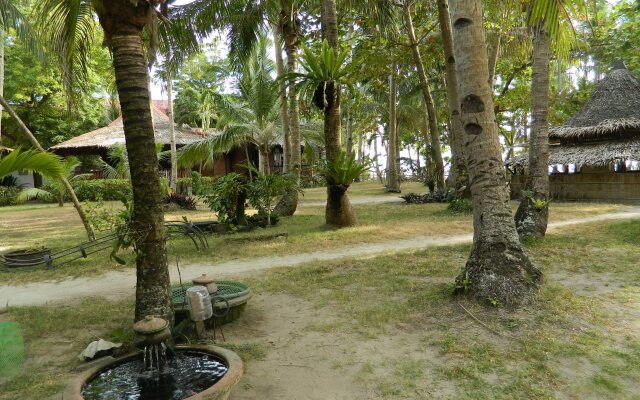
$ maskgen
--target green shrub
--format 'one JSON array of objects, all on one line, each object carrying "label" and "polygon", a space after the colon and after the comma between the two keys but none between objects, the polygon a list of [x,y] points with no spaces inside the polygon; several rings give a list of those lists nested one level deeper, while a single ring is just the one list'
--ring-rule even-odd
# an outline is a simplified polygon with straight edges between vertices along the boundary
[{"label": "green shrub", "polygon": [[473,204],[471,200],[464,198],[453,198],[450,202],[447,208],[448,211],[454,213],[469,213],[473,212]]},{"label": "green shrub", "polygon": [[79,201],[95,201],[99,200],[112,201],[120,200],[122,196],[128,197],[132,197],[132,190],[130,182],[125,179],[98,179],[94,180],[83,180],[79,181],[73,186]]},{"label": "green shrub", "polygon": [[9,187],[4,186],[0,186],[0,206],[8,206],[16,204],[16,198],[21,189],[18,187],[13,186]]}]

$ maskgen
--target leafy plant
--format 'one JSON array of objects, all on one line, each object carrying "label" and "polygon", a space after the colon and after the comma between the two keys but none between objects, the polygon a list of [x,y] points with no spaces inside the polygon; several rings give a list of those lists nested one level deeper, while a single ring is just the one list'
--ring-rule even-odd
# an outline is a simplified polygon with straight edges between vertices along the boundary
[{"label": "leafy plant", "polygon": [[355,160],[355,155],[353,154],[347,156],[345,151],[342,151],[333,162],[325,162],[319,169],[329,185],[340,185],[348,187],[359,176],[369,169],[370,162],[360,163]]},{"label": "leafy plant", "polygon": [[463,198],[453,198],[447,207],[447,211],[454,213],[469,213],[473,212],[473,204],[471,200]]},{"label": "leafy plant", "polygon": [[176,204],[179,208],[187,210],[196,210],[196,203],[197,203],[195,198],[190,196],[186,196],[176,193],[171,193],[165,197],[165,204]]},{"label": "leafy plant", "polygon": [[265,174],[256,170],[254,180],[249,183],[248,188],[249,188],[248,195],[249,203],[258,210],[259,214],[266,214],[267,222],[267,226],[272,226],[272,213],[277,203],[276,198],[284,195],[293,191],[302,192],[300,185],[296,176],[285,174]]},{"label": "leafy plant", "polygon": [[[30,200],[39,199],[48,202],[53,202],[57,201],[60,206],[63,206],[65,200],[68,196],[67,190],[61,180],[57,179],[51,181],[48,185],[38,188],[27,188],[22,190],[16,199],[17,203],[23,203]],[[75,172],[76,168],[82,164],[81,161],[74,157],[68,157],[64,162],[65,175],[67,179],[72,185],[79,180],[85,179],[89,176],[86,174],[76,175]]]},{"label": "leafy plant", "polygon": [[237,197],[247,190],[246,181],[245,177],[237,173],[230,173],[221,177],[214,182],[210,191],[204,197],[204,201],[217,216],[219,223],[237,223],[236,219],[237,215]]},{"label": "leafy plant", "polygon": [[24,151],[18,148],[7,155],[0,159],[0,178],[10,175],[12,172],[21,170],[34,171],[51,178],[57,178],[64,175],[64,166],[60,157],[51,153],[47,153],[32,149]]},{"label": "leafy plant", "polygon": [[301,46],[303,53],[300,64],[305,73],[290,73],[284,77],[298,82],[302,96],[308,98],[312,98],[315,105],[320,109],[324,109],[327,104],[326,91],[326,87],[329,82],[334,82],[338,84],[349,84],[346,79],[350,72],[346,60],[350,53],[349,49],[345,49],[336,54],[325,39],[323,42],[318,55],[314,54],[309,48],[303,45]]}]

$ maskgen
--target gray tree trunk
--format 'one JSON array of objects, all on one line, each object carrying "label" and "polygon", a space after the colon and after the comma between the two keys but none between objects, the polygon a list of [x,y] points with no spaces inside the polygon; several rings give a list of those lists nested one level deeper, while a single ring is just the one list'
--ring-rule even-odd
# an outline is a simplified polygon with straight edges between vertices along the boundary
[{"label": "gray tree trunk", "polygon": [[[5,55],[4,36],[5,38],[3,27],[0,27],[0,96],[4,97],[4,86],[5,64]],[[2,142],[2,111],[4,107],[0,106],[0,145]]]},{"label": "gray tree trunk", "polygon": [[548,128],[549,97],[550,91],[549,82],[551,54],[551,42],[548,33],[541,28],[534,31],[533,48],[532,79],[532,130],[529,148],[529,170],[525,193],[522,198],[515,216],[515,220],[518,232],[521,237],[543,237],[546,232],[548,219],[549,182],[548,169],[549,151]]},{"label": "gray tree trunk", "polygon": [[542,274],[533,264],[523,250],[516,230],[509,202],[509,192],[506,183],[505,170],[502,165],[501,146],[499,142],[491,90],[488,83],[488,66],[485,35],[482,16],[482,2],[478,0],[451,0],[451,13],[453,26],[454,50],[461,102],[461,113],[465,137],[467,166],[473,200],[474,226],[474,239],[470,256],[463,270],[456,279],[456,292],[470,295],[484,302],[498,303],[505,306],[516,306],[527,302],[534,296],[541,282]]}]

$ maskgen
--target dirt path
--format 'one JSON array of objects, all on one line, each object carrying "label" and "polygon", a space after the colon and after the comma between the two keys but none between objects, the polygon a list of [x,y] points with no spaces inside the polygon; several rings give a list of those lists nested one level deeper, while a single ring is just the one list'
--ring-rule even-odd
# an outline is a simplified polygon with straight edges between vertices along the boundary
[{"label": "dirt path", "polygon": [[[350,198],[351,205],[375,204],[392,203],[403,203],[406,201],[401,198],[396,196],[360,196],[356,197]],[[326,200],[320,201],[306,201],[302,200],[298,206],[305,207],[324,207],[326,204]]]},{"label": "dirt path", "polygon": [[[182,276],[186,278],[208,273],[221,277],[235,276],[246,273],[280,267],[294,266],[315,261],[327,261],[355,257],[373,257],[388,253],[418,250],[430,246],[444,246],[470,242],[473,234],[435,236],[420,236],[409,239],[358,245],[336,249],[332,251],[320,251],[282,256],[277,256],[229,261],[217,264],[194,264],[183,266],[181,270]],[[49,303],[66,303],[77,301],[84,297],[97,296],[115,300],[133,294],[135,289],[135,269],[124,271],[110,272],[98,277],[70,279],[59,282],[43,282],[16,286],[0,285],[0,307],[11,306],[42,305]],[[633,208],[626,211],[553,223],[549,227],[551,232],[566,226],[604,221],[640,218],[640,208]],[[170,272],[172,282],[178,282],[178,271],[171,267]]]}]

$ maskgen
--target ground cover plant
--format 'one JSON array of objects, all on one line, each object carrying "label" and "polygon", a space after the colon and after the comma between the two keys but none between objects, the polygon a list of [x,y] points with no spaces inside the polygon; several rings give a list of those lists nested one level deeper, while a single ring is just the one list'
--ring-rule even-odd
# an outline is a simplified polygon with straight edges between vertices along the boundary
[{"label": "ground cover plant", "polygon": [[[300,397],[316,399],[348,394],[352,399],[449,399],[544,399],[553,398],[598,399],[603,398],[632,399],[637,394],[640,371],[640,335],[636,329],[640,303],[638,233],[637,220],[571,226],[550,234],[544,241],[530,240],[524,246],[547,277],[534,304],[513,312],[452,297],[453,280],[469,253],[469,245],[432,248],[417,252],[364,259],[312,264],[243,277],[258,295],[239,320],[225,327],[226,342],[217,344],[236,350],[245,360],[247,372],[233,398],[243,399]],[[115,303],[97,299],[87,299],[76,305],[29,307],[3,309],[0,320],[21,323],[26,344],[25,367],[18,377],[0,383],[0,399],[26,398],[40,399],[57,394],[79,364],[75,357],[85,344],[96,337],[130,342],[132,297]],[[286,373],[289,385],[272,384]]]}]

